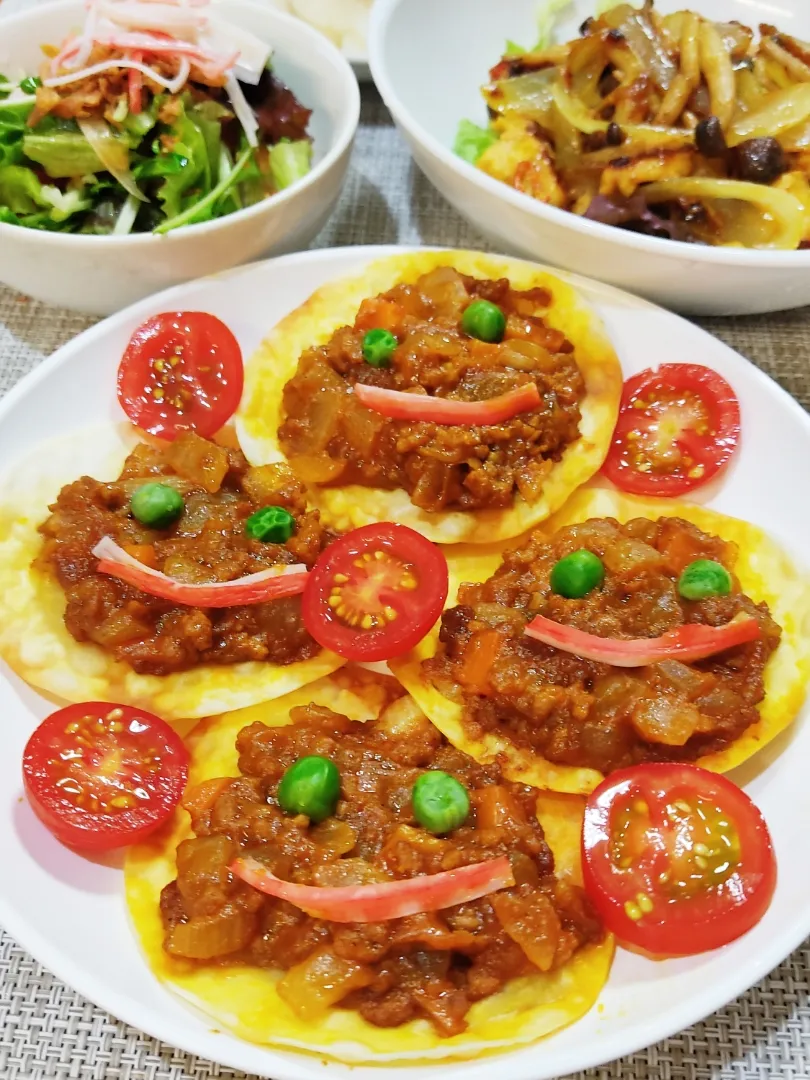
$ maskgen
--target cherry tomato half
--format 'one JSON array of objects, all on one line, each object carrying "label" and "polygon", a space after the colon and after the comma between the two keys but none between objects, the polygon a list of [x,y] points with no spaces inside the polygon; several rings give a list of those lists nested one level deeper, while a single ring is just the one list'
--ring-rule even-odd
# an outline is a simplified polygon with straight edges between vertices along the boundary
[{"label": "cherry tomato half", "polygon": [[349,660],[370,661],[388,660],[407,652],[427,634],[441,614],[448,594],[448,571],[445,558],[438,547],[410,528],[394,523],[381,523],[361,527],[345,535],[324,550],[309,575],[302,599],[302,617],[307,630],[318,643]]},{"label": "cherry tomato half", "polygon": [[620,489],[633,494],[667,497],[678,496],[707,482],[728,462],[739,441],[740,425],[739,403],[730,385],[716,372],[701,365],[687,364],[665,364],[656,370],[648,369],[629,379],[624,386],[618,420],[603,472]]},{"label": "cherry tomato half", "polygon": [[32,734],[23,753],[23,775],[25,791],[35,814],[60,842],[80,850],[99,852],[138,842],[168,819],[183,795],[188,775],[189,754],[181,738],[161,718],[132,707],[101,702],[73,704],[48,716]]},{"label": "cherry tomato half", "polygon": [[183,431],[192,430],[205,438],[214,435],[235,412],[241,398],[243,386],[243,368],[241,348],[228,327],[213,315],[201,312],[167,312],[152,317],[139,327],[132,336],[118,369],[118,399],[131,423],[154,435],[171,441]]},{"label": "cherry tomato half", "polygon": [[691,955],[723,946],[753,928],[770,905],[776,882],[776,864],[768,829],[758,809],[745,793],[724,777],[690,764],[653,763],[614,772],[590,795],[586,806],[582,841],[584,884],[606,927],[624,944],[658,957]]}]

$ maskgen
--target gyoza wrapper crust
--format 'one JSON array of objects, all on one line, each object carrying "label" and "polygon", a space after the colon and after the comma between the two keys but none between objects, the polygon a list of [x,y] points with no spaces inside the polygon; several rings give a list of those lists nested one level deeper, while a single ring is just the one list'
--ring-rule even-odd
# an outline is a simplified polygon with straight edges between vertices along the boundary
[{"label": "gyoza wrapper crust", "polygon": [[307,348],[325,344],[339,327],[353,323],[361,303],[403,282],[412,282],[436,267],[452,266],[462,273],[480,278],[509,278],[514,289],[548,288],[553,300],[544,318],[550,326],[563,332],[575,347],[576,360],[586,382],[586,394],[581,406],[580,438],[568,446],[545,480],[541,499],[529,503],[517,494],[510,509],[427,512],[414,505],[404,489],[388,490],[357,485],[308,488],[309,500],[320,511],[324,522],[341,531],[379,521],[392,521],[407,525],[437,543],[484,543],[515,537],[546,518],[599,469],[607,453],[617,417],[622,385],[620,364],[598,316],[571,285],[527,262],[466,251],[429,251],[391,256],[369,264],[361,275],[327,284],[278,324],[246,365],[245,388],[236,423],[240,446],[253,465],[285,460],[278,440],[284,386],[295,373],[300,356]]},{"label": "gyoza wrapper crust", "polygon": [[[499,993],[473,1005],[467,1016],[469,1027],[464,1034],[442,1039],[426,1019],[387,1029],[371,1025],[352,1009],[333,1008],[320,1019],[301,1020],[279,996],[275,988],[282,972],[226,963],[198,965],[169,957],[162,948],[163,931],[158,907],[161,888],[176,877],[176,846],[191,834],[188,813],[179,809],[173,821],[148,842],[129,849],[125,868],[127,901],[131,918],[151,969],[160,980],[215,1021],[246,1040],[358,1064],[376,1064],[475,1058],[532,1042],[578,1019],[592,1007],[607,979],[615,946],[611,937],[581,950],[560,971],[516,979]],[[238,774],[235,738],[241,728],[257,720],[272,726],[289,723],[289,709],[314,702],[359,721],[375,718],[387,703],[384,683],[376,675],[349,667],[278,700],[201,722],[187,739],[191,754],[190,786],[212,778]],[[554,854],[557,873],[581,884],[579,845],[584,799],[539,793],[538,815]]]},{"label": "gyoza wrapper crust", "polygon": [[[783,629],[781,642],[765,668],[765,697],[759,708],[760,719],[726,749],[697,759],[696,764],[716,772],[726,772],[740,765],[787,728],[802,709],[810,676],[810,577],[799,572],[785,553],[759,527],[697,505],[632,497],[602,486],[579,490],[542,528],[550,535],[563,527],[592,518],[614,517],[622,523],[636,517],[678,516],[738,546],[738,556],[735,571],[744,592],[757,602],[767,601],[772,616]],[[558,792],[588,794],[603,780],[603,773],[593,769],[552,763],[529,748],[514,745],[506,731],[489,731],[480,739],[473,739],[466,730],[462,706],[443,696],[425,677],[420,662],[434,655],[438,646],[438,627],[407,656],[390,662],[390,667],[429,718],[454,745],[482,763],[500,759],[504,773],[511,780]],[[453,606],[461,582],[482,582],[491,577],[502,561],[503,545],[492,545],[477,556],[474,548],[459,548],[450,555],[451,589],[447,607]]]},{"label": "gyoza wrapper crust", "polygon": [[91,427],[40,445],[22,461],[15,464],[0,481],[0,655],[16,674],[41,691],[61,701],[110,701],[142,707],[170,721],[206,716],[282,696],[339,668],[346,662],[334,653],[324,651],[310,659],[283,666],[264,661],[225,665],[207,664],[164,676],[140,675],[96,644],[76,641],[64,625],[65,595],[55,578],[32,566],[44,542],[38,530],[61,487],[85,475],[110,482],[119,476],[125,459],[140,437],[128,424]]}]

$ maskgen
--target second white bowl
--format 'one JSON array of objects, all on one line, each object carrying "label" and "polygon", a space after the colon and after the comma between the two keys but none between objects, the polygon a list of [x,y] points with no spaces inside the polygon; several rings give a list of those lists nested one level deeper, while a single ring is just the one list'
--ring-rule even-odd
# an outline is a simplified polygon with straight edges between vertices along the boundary
[{"label": "second white bowl", "polygon": [[[511,0],[507,3],[474,0],[377,0],[372,13],[369,41],[370,64],[375,81],[423,172],[461,214],[500,248],[606,281],[676,310],[709,315],[748,314],[794,308],[810,303],[810,251],[775,251],[706,247],[638,235],[548,206],[496,180],[454,155],[451,149],[459,120],[465,117],[485,124],[486,110],[479,91],[508,38],[529,45],[537,36],[538,0]],[[716,20],[738,20],[750,26],[776,20],[783,31],[810,38],[810,4],[805,0],[782,0],[777,16],[768,0],[657,0],[656,7],[664,13],[688,7]],[[579,24],[595,10],[597,0],[572,0],[559,23],[559,41],[575,38]]]}]

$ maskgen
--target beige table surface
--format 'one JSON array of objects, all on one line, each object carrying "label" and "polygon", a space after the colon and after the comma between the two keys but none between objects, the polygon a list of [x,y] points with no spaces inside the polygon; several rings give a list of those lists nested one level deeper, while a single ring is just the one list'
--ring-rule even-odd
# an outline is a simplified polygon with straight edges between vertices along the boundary
[{"label": "beige table surface", "polygon": [[[0,940],[0,1080],[210,1080],[245,1080],[244,1074],[177,1051],[117,1021],[56,980],[4,934]],[[577,1080],[794,1080],[810,1080],[810,940],[773,973],[738,1000],[700,1024],[635,1056],[577,1075]],[[374,243],[395,243],[487,247],[481,237],[457,216],[415,168],[374,90],[365,89],[361,124],[347,185],[333,218],[313,246],[322,247]],[[806,407],[810,407],[810,308],[799,311],[740,319],[702,319],[699,323],[766,371]],[[0,286],[0,396],[49,354],[95,321],[90,318],[41,305]],[[796,856],[810,858],[810,845]]]}]

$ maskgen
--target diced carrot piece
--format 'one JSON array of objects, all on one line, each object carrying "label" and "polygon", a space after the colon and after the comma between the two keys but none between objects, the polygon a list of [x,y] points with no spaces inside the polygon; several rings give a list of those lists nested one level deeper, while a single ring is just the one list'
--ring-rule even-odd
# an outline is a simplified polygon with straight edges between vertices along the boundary
[{"label": "diced carrot piece", "polygon": [[465,647],[458,675],[459,682],[468,689],[478,693],[485,694],[490,693],[489,676],[499,648],[500,638],[499,633],[491,628],[475,632]]},{"label": "diced carrot piece", "polygon": [[140,545],[133,544],[131,545],[124,545],[124,550],[139,562],[153,569],[157,569],[157,559],[154,546],[150,544]]},{"label": "diced carrot piece", "polygon": [[221,794],[231,783],[233,778],[226,777],[210,779],[188,789],[181,800],[181,804],[189,813],[195,819],[212,808]]},{"label": "diced carrot piece", "polygon": [[355,329],[365,331],[375,328],[380,328],[395,333],[400,329],[405,312],[401,306],[392,301],[379,298],[371,298],[362,302],[355,321]]}]

